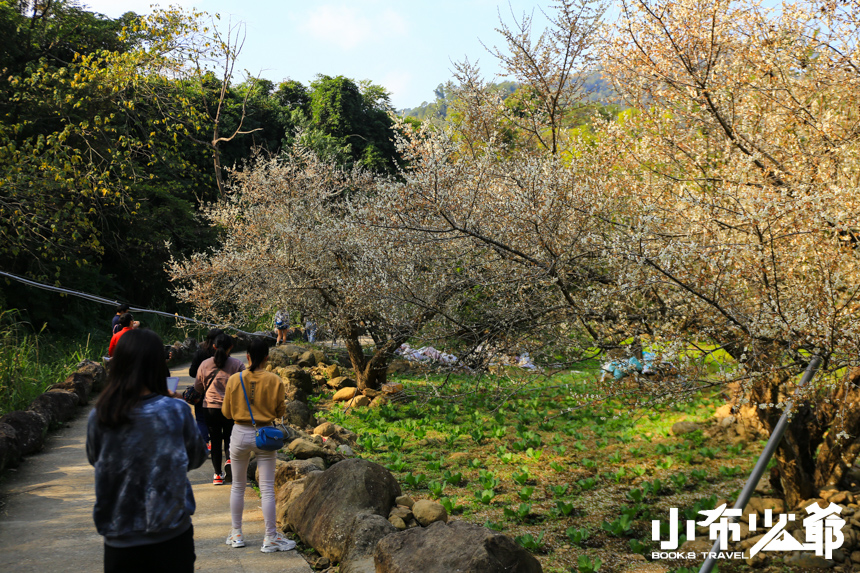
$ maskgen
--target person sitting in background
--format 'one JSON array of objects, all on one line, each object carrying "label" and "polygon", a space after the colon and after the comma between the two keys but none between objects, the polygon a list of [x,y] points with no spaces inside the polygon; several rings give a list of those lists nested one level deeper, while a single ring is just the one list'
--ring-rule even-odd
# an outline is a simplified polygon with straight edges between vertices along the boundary
[{"label": "person sitting in background", "polygon": [[120,304],[116,309],[116,313],[112,320],[111,331],[111,336],[115,335],[121,328],[119,325],[119,322],[121,315],[127,313],[129,310],[129,304]]},{"label": "person sitting in background", "polygon": [[108,356],[113,357],[113,353],[117,343],[125,333],[139,326],[139,322],[133,320],[133,316],[129,313],[125,313],[119,317],[119,322],[120,330],[112,336],[109,346],[108,352]]},{"label": "person sitting in background", "polygon": [[89,416],[86,443],[87,460],[95,467],[95,502],[93,517],[98,533],[104,536],[104,572],[123,572],[159,571],[189,573],[194,571],[195,554],[191,516],[195,510],[195,501],[186,472],[199,467],[206,461],[206,450],[187,405],[169,397],[166,379],[169,373],[164,357],[162,341],[153,331],[137,329],[126,334],[117,344],[107,375],[107,383]]}]

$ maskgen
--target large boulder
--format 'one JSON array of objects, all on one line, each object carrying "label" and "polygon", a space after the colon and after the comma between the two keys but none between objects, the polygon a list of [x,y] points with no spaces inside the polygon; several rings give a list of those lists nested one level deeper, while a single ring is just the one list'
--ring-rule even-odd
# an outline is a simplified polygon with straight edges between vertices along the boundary
[{"label": "large boulder", "polygon": [[70,419],[75,415],[78,398],[76,394],[62,390],[44,392],[31,402],[28,410],[33,411],[41,415],[47,422],[49,426],[54,426]]},{"label": "large boulder", "polygon": [[380,540],[389,535],[400,531],[387,519],[377,514],[361,514],[353,521],[353,525],[349,532],[347,544],[349,549],[347,554],[341,562],[339,568],[339,573],[375,573],[374,553],[376,546]]},{"label": "large boulder", "polygon": [[308,394],[304,391],[296,386],[290,384],[286,384],[285,387],[286,392],[285,397],[287,402],[293,401],[297,401],[305,403],[309,402],[308,401]]},{"label": "large boulder", "polygon": [[97,393],[101,391],[104,386],[106,379],[106,370],[101,364],[88,360],[84,360],[77,365],[76,372],[83,374],[89,374],[92,378],[92,384],[90,390],[93,393]]},{"label": "large boulder", "polygon": [[325,354],[322,350],[316,349],[312,349],[309,351],[313,354],[316,365],[323,365],[329,362]]},{"label": "large boulder", "polygon": [[307,349],[301,345],[291,344],[286,344],[280,347],[288,354],[291,355],[300,355],[306,351]]},{"label": "large boulder", "polygon": [[458,521],[447,523],[438,521],[425,528],[418,527],[399,532],[381,539],[374,550],[375,573],[411,573],[417,571],[424,573],[449,573],[453,571],[480,573],[542,573],[541,565],[529,552],[515,543],[511,538],[480,526]]},{"label": "large boulder", "polygon": [[357,382],[354,380],[346,376],[340,376],[327,380],[326,383],[329,387],[335,390],[340,390],[346,388],[353,388],[357,387]]},{"label": "large boulder", "polygon": [[307,481],[306,477],[293,481],[287,481],[275,490],[276,496],[276,523],[279,530],[290,530],[291,528],[287,515],[292,505],[295,501],[304,491]]},{"label": "large boulder", "polygon": [[310,474],[306,479],[305,489],[292,503],[287,513],[287,521],[305,543],[315,548],[320,554],[334,562],[340,562],[352,554],[350,561],[367,554],[367,548],[373,546],[381,538],[395,530],[387,518],[395,499],[401,492],[399,485],[393,475],[380,465],[360,459],[348,459],[335,464],[324,472]]},{"label": "large boulder", "polygon": [[48,424],[45,418],[37,413],[32,411],[13,411],[0,418],[0,425],[7,424],[15,430],[22,455],[28,455],[37,452],[43,447],[48,428]]},{"label": "large boulder", "polygon": [[316,356],[312,351],[309,350],[304,352],[300,355],[298,360],[297,365],[304,367],[312,367],[317,365],[317,361]]},{"label": "large boulder", "polygon": [[8,424],[0,423],[0,471],[12,467],[16,467],[20,460],[22,453],[16,431],[12,426]]},{"label": "large boulder", "polygon": [[288,448],[291,453],[299,460],[307,460],[318,457],[324,457],[329,456],[331,452],[328,451],[323,447],[303,438],[299,438],[289,443]]},{"label": "large boulder", "polygon": [[87,373],[76,372],[67,377],[65,381],[49,386],[45,391],[62,390],[75,393],[78,397],[78,404],[85,405],[88,401],[89,396],[93,383],[93,376]]},{"label": "large boulder", "polygon": [[296,354],[300,354],[305,351],[300,347],[289,345],[278,346],[270,348],[268,361],[272,368],[274,369],[287,366],[293,364]]},{"label": "large boulder", "polygon": [[313,425],[314,419],[308,405],[300,401],[291,401],[286,404],[286,408],[284,416],[284,421],[290,425],[300,429]]},{"label": "large boulder", "polygon": [[344,402],[352,400],[355,396],[359,393],[357,388],[353,387],[348,387],[340,390],[335,393],[332,398],[332,401],[337,402]]},{"label": "large boulder", "polygon": [[310,374],[299,366],[292,365],[277,369],[276,373],[282,378],[287,386],[294,386],[300,389],[307,394],[311,394],[314,388],[313,384],[313,380]]},{"label": "large boulder", "polygon": [[284,461],[278,460],[275,473],[275,488],[277,489],[287,482],[302,479],[313,472],[322,471],[324,468],[309,460],[295,459],[297,460]]}]

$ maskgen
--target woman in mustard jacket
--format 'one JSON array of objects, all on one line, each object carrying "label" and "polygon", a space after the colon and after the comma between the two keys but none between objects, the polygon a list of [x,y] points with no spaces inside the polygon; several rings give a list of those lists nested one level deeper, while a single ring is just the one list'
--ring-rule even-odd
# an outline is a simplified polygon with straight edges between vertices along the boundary
[{"label": "woman in mustard jacket", "polygon": [[276,374],[265,371],[269,350],[268,344],[262,339],[253,339],[249,347],[247,356],[250,366],[245,372],[232,374],[227,383],[222,406],[223,417],[234,421],[230,444],[230,456],[233,469],[230,503],[232,522],[232,530],[225,542],[233,547],[245,547],[241,526],[248,467],[251,452],[255,453],[259,475],[259,485],[266,531],[261,551],[265,553],[292,550],[296,543],[285,538],[276,529],[276,512],[274,486],[276,451],[256,448],[256,433],[248,408],[248,402],[253,412],[253,418],[258,428],[270,424],[273,420],[283,417],[286,408],[284,383]]}]

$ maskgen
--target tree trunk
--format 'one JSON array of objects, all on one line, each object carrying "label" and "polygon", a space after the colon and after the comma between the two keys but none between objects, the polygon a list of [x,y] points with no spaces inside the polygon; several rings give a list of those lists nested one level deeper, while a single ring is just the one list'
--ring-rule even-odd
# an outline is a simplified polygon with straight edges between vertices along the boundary
[{"label": "tree trunk", "polygon": [[362,383],[362,378],[366,368],[368,360],[363,351],[359,338],[359,330],[353,327],[348,333],[343,335],[346,349],[360,388]]},{"label": "tree trunk", "polygon": [[[860,445],[855,440],[846,438],[842,431],[854,438],[860,431],[860,409],[850,406],[860,401],[860,369],[855,369],[848,373],[843,383],[833,389],[826,389],[814,397],[814,402],[795,404],[794,413],[774,456],[778,465],[779,481],[787,508],[795,508],[800,502],[815,497],[824,486],[838,483],[847,467],[851,466],[860,452]],[[785,393],[780,394],[780,390],[789,379],[783,373],[759,383],[754,390],[753,397],[757,404],[775,404],[786,399]],[[758,416],[765,427],[772,433],[783,411],[769,407],[757,409]]]},{"label": "tree trunk", "polygon": [[214,171],[219,198],[224,197],[225,192],[221,162],[221,154],[217,143],[212,143]]},{"label": "tree trunk", "polygon": [[366,388],[377,390],[387,381],[387,373],[388,365],[394,351],[405,341],[406,337],[399,337],[376,343],[374,354],[369,357],[364,354],[363,349],[359,341],[360,328],[351,326],[349,335],[344,337],[347,351],[356,376],[357,387],[360,391]]},{"label": "tree trunk", "polygon": [[[806,414],[801,407],[796,412],[774,454],[779,474],[779,482],[787,508],[795,508],[801,501],[813,497],[817,491],[813,481],[814,459],[809,454],[809,447],[816,437],[809,435],[811,428],[798,432],[801,419],[808,419]],[[763,404],[777,404],[784,400],[785,396],[781,392],[790,378],[782,371],[777,369],[775,373],[757,382],[753,390],[754,405]],[[756,408],[759,419],[765,428],[772,434],[784,410],[770,406],[765,408]],[[756,368],[762,371],[771,370],[767,365],[760,365]]]},{"label": "tree trunk", "polygon": [[860,368],[854,368],[848,372],[842,383],[830,393],[828,401],[822,403],[816,410],[822,426],[826,423],[827,432],[823,437],[816,459],[814,475],[814,483],[819,489],[826,485],[839,483],[846,469],[852,466],[860,453],[860,443],[856,438],[860,430],[860,408],[856,407],[860,400]]},{"label": "tree trunk", "polygon": [[357,381],[359,390],[367,388],[378,390],[383,384],[387,382],[387,372],[390,354],[386,349],[389,345],[385,345],[382,350],[377,350],[376,352],[367,363],[364,371]]}]

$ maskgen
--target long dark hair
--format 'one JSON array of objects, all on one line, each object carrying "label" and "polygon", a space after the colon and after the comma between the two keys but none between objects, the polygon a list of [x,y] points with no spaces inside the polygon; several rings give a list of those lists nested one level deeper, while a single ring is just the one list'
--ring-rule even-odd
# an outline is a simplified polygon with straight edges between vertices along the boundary
[{"label": "long dark hair", "polygon": [[226,363],[230,349],[233,347],[233,341],[232,337],[223,333],[216,338],[214,343],[215,351],[213,358],[216,367],[222,369]]},{"label": "long dark hair", "polygon": [[117,342],[113,357],[109,363],[106,386],[96,402],[97,418],[100,424],[113,429],[130,421],[129,414],[139,401],[144,388],[155,394],[168,395],[166,379],[169,373],[164,356],[163,342],[157,334],[147,329],[135,329],[126,332]]},{"label": "long dark hair", "polygon": [[215,350],[215,343],[216,339],[224,333],[222,329],[217,328],[213,328],[208,331],[205,339],[203,345],[202,345],[206,352],[209,357],[213,357]]},{"label": "long dark hair", "polygon": [[250,358],[250,363],[249,370],[252,372],[256,370],[266,358],[269,354],[269,345],[263,338],[254,338],[250,343],[247,352]]}]

